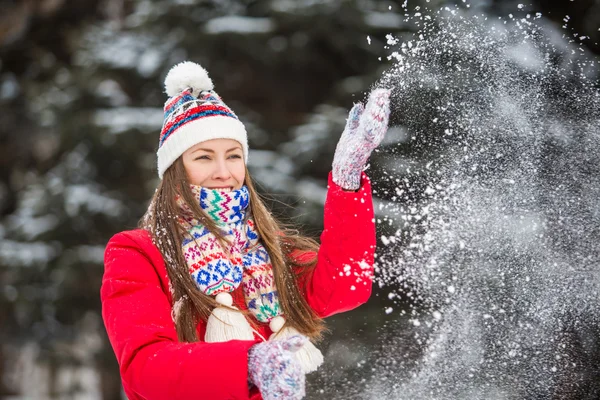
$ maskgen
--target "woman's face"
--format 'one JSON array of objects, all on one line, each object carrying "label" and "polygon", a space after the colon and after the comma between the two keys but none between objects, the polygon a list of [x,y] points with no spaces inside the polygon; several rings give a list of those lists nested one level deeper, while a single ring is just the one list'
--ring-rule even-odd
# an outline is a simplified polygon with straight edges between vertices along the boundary
[{"label": "woman's face", "polygon": [[235,190],[239,189],[243,186],[245,178],[245,163],[243,157],[243,152],[241,144],[235,140],[229,139],[214,139],[199,143],[185,151],[182,156],[185,169],[190,183],[196,185],[211,189],[226,189]]}]

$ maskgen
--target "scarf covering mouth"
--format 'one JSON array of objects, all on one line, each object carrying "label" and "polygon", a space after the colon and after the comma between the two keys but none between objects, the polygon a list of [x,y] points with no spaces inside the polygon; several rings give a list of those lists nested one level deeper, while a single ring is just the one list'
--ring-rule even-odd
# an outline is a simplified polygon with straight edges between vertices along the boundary
[{"label": "scarf covering mouth", "polygon": [[282,313],[275,285],[271,261],[268,253],[262,244],[260,237],[248,210],[250,199],[248,188],[244,186],[238,190],[228,191],[209,189],[196,185],[190,185],[193,196],[207,216],[213,220],[221,230],[226,241],[222,247],[215,235],[213,235],[194,215],[180,197],[177,201],[182,211],[180,221],[187,233],[182,243],[183,252],[191,276],[200,291],[208,295],[215,296],[220,293],[233,291],[242,285],[246,305],[259,322],[268,322]]}]

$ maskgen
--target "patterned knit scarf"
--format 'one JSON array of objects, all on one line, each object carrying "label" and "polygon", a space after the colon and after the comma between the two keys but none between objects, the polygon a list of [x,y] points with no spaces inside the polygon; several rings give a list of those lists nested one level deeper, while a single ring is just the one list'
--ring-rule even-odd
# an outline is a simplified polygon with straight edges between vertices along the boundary
[{"label": "patterned knit scarf", "polygon": [[196,185],[190,185],[193,195],[204,212],[213,220],[222,231],[227,242],[223,248],[216,237],[205,227],[199,221],[180,198],[178,202],[182,210],[180,222],[189,234],[183,241],[183,252],[191,275],[197,286],[203,293],[213,296],[223,292],[233,292],[241,283],[247,307],[260,322],[268,322],[282,313],[279,302],[269,255],[261,242],[253,221],[247,213],[249,202],[249,193],[246,186],[230,192],[204,188]]}]

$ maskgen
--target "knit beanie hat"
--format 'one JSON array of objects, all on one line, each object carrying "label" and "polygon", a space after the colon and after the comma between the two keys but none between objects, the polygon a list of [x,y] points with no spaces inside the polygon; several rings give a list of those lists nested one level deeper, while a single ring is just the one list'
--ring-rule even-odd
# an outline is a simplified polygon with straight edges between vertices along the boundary
[{"label": "knit beanie hat", "polygon": [[233,112],[213,90],[213,84],[206,70],[197,63],[186,61],[173,66],[165,78],[165,90],[169,97],[164,106],[164,121],[160,136],[159,147],[157,152],[158,160],[158,176],[162,179],[164,172],[188,149],[199,143],[213,139],[232,139],[238,141],[242,146],[245,162],[248,162],[248,149],[247,134],[244,126]]}]

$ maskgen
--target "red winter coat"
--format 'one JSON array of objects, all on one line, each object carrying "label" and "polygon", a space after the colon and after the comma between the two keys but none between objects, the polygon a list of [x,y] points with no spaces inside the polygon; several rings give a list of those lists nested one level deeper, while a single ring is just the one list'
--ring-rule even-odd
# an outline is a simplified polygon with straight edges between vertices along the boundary
[{"label": "red winter coat", "polygon": [[[232,341],[220,343],[179,343],[171,314],[172,303],[167,272],[161,253],[153,244],[149,234],[143,230],[133,230],[119,233],[110,239],[105,252],[105,271],[101,290],[102,314],[111,344],[118,360],[124,390],[129,400],[262,399],[255,387],[251,392],[248,387],[248,349],[259,341]],[[309,304],[321,318],[353,309],[366,302],[371,293],[375,243],[375,227],[370,182],[364,173],[361,188],[358,192],[345,192],[329,178],[329,187],[324,209],[324,224],[317,264],[312,273],[299,280],[299,285]],[[236,307],[246,309],[241,286],[233,294]],[[259,324],[261,333],[266,339],[272,333],[267,324]],[[299,260],[308,260],[316,256],[311,251],[296,255]],[[205,322],[198,325],[199,338],[204,338]]]}]

